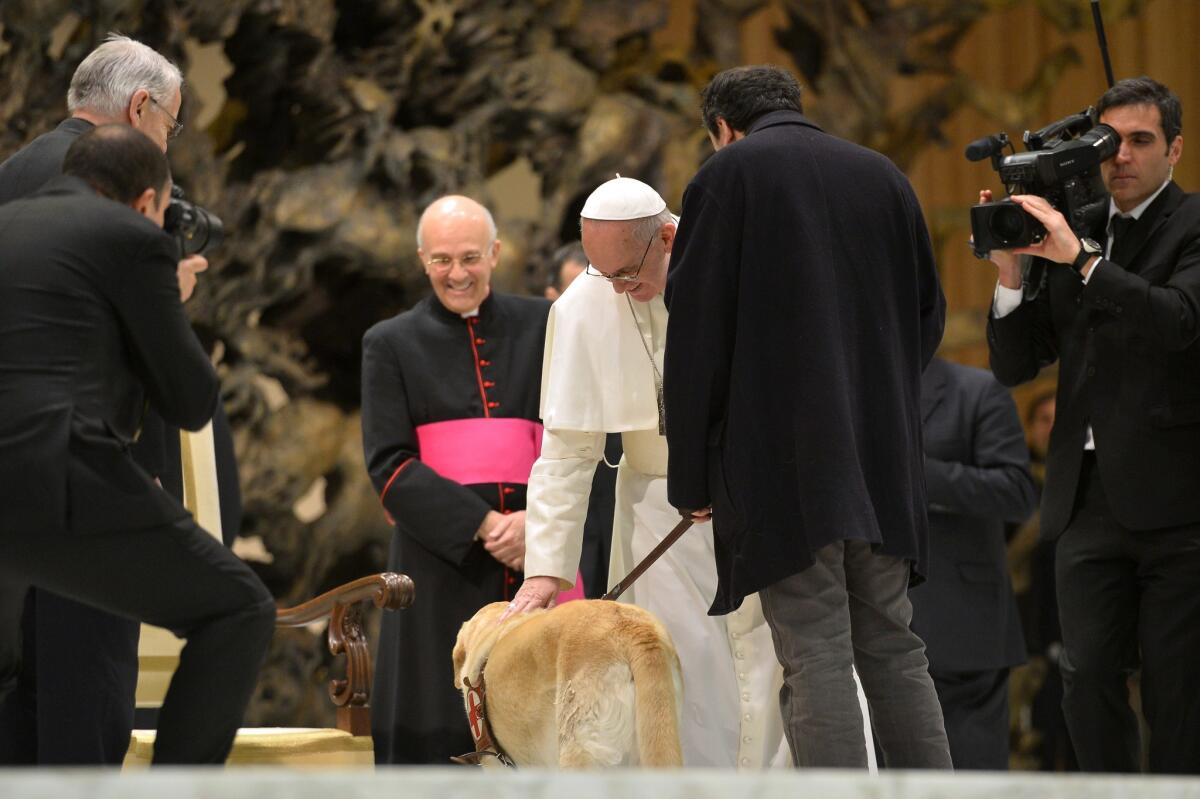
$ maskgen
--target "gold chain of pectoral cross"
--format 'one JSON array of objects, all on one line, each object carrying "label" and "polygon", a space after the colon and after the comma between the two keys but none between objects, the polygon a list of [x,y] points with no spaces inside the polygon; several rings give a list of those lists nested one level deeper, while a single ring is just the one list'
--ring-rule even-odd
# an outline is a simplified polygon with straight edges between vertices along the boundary
[{"label": "gold chain of pectoral cross", "polygon": [[[657,406],[658,412],[658,431],[659,435],[665,436],[666,432],[665,423],[665,404],[662,375],[655,361],[651,347],[647,343],[641,329],[641,325],[634,307],[633,302],[627,292],[625,296],[639,336],[652,368],[655,380]],[[648,309],[648,322],[651,342],[654,342],[655,335],[653,321],[653,311]]]}]

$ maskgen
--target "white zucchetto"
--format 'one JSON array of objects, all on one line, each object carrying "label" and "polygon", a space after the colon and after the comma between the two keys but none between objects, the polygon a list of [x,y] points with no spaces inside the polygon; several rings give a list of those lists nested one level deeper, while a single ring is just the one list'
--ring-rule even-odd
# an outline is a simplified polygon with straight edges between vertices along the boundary
[{"label": "white zucchetto", "polygon": [[618,221],[640,219],[657,215],[666,209],[666,204],[662,197],[650,186],[636,179],[618,176],[602,184],[589,195],[580,214],[584,219]]}]

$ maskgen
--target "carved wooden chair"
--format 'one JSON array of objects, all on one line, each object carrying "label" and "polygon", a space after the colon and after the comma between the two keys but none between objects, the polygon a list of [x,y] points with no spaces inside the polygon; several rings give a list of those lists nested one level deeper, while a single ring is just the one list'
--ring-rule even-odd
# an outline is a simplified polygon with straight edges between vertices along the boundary
[{"label": "carved wooden chair", "polygon": [[[327,636],[330,650],[335,656],[346,655],[346,678],[330,680],[329,696],[337,709],[336,729],[262,728],[244,728],[238,733],[228,761],[229,765],[373,765],[373,751],[370,733],[369,697],[373,668],[363,624],[363,603],[370,598],[376,607],[386,610],[397,610],[411,606],[414,590],[413,581],[405,575],[387,572],[362,578],[336,588],[296,607],[277,610],[276,627],[300,627],[325,618],[330,618]],[[125,767],[147,766],[152,758],[154,730],[135,730],[125,761]]]}]

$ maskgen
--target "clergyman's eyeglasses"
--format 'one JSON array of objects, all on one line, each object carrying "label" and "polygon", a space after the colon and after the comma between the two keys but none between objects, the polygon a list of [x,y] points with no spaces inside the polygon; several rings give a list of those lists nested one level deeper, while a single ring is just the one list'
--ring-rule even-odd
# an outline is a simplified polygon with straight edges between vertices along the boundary
[{"label": "clergyman's eyeglasses", "polygon": [[445,255],[438,255],[431,258],[426,262],[426,266],[432,270],[441,273],[448,272],[456,261],[465,269],[471,269],[482,263],[485,257],[483,253],[476,251],[472,251],[456,258]]}]

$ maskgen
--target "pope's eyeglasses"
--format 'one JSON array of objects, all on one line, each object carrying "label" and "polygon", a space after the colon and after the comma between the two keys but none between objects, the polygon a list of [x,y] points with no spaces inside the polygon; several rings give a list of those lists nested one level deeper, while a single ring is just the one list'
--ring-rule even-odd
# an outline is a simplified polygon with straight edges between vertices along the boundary
[{"label": "pope's eyeglasses", "polygon": [[585,270],[586,274],[595,277],[602,278],[611,283],[623,282],[628,283],[637,282],[646,257],[650,248],[658,234],[656,232],[647,243],[646,248],[636,270],[631,274],[622,274],[623,271],[610,275],[601,272],[589,263]]}]

